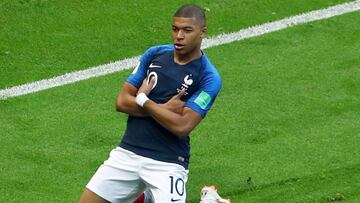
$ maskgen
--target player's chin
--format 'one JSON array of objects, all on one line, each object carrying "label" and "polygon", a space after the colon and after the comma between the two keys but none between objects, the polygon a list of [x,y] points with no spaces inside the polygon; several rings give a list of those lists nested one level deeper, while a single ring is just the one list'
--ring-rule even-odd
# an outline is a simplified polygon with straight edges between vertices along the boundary
[{"label": "player's chin", "polygon": [[179,48],[175,47],[175,52],[180,55],[185,55],[189,53],[188,48],[187,50],[185,46]]},{"label": "player's chin", "polygon": [[181,49],[182,50],[175,49],[175,52],[179,55],[186,55],[187,52],[186,51]]}]

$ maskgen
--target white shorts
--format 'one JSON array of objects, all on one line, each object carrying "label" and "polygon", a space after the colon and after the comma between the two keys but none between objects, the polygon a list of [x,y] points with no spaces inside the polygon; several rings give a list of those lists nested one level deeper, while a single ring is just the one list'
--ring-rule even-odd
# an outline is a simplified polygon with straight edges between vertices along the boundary
[{"label": "white shorts", "polygon": [[159,203],[169,203],[173,202],[180,203],[185,203],[186,197],[186,186],[188,171],[181,165],[159,161],[144,157],[119,147],[117,147],[111,151],[109,158],[100,166],[89,182],[86,187],[109,202],[124,203],[131,203],[142,193],[146,190],[147,198],[150,191],[152,202]]}]

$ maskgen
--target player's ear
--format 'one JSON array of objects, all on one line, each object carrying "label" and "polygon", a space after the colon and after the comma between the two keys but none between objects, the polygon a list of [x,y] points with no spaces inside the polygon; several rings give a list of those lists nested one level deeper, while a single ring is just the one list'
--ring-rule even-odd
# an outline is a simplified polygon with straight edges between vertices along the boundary
[{"label": "player's ear", "polygon": [[205,36],[207,32],[207,27],[204,27],[201,29],[200,38],[205,38]]}]

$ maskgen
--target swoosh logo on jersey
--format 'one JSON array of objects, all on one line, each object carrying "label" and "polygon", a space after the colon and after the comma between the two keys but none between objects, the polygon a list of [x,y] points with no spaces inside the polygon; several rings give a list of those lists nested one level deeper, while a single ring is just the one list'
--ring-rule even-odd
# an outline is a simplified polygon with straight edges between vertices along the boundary
[{"label": "swoosh logo on jersey", "polygon": [[175,199],[171,198],[171,202],[176,202],[182,200],[180,199]]},{"label": "swoosh logo on jersey", "polygon": [[154,65],[152,62],[149,67],[150,68],[160,68],[162,67],[158,65]]}]

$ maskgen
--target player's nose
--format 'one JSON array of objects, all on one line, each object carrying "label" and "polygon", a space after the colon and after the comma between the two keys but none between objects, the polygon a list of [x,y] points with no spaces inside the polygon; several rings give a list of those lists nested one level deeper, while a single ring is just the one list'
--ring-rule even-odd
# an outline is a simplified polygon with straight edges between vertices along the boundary
[{"label": "player's nose", "polygon": [[177,37],[178,40],[183,39],[184,39],[185,35],[184,37],[184,32],[182,30],[178,30],[180,31],[178,32],[176,37]]}]

